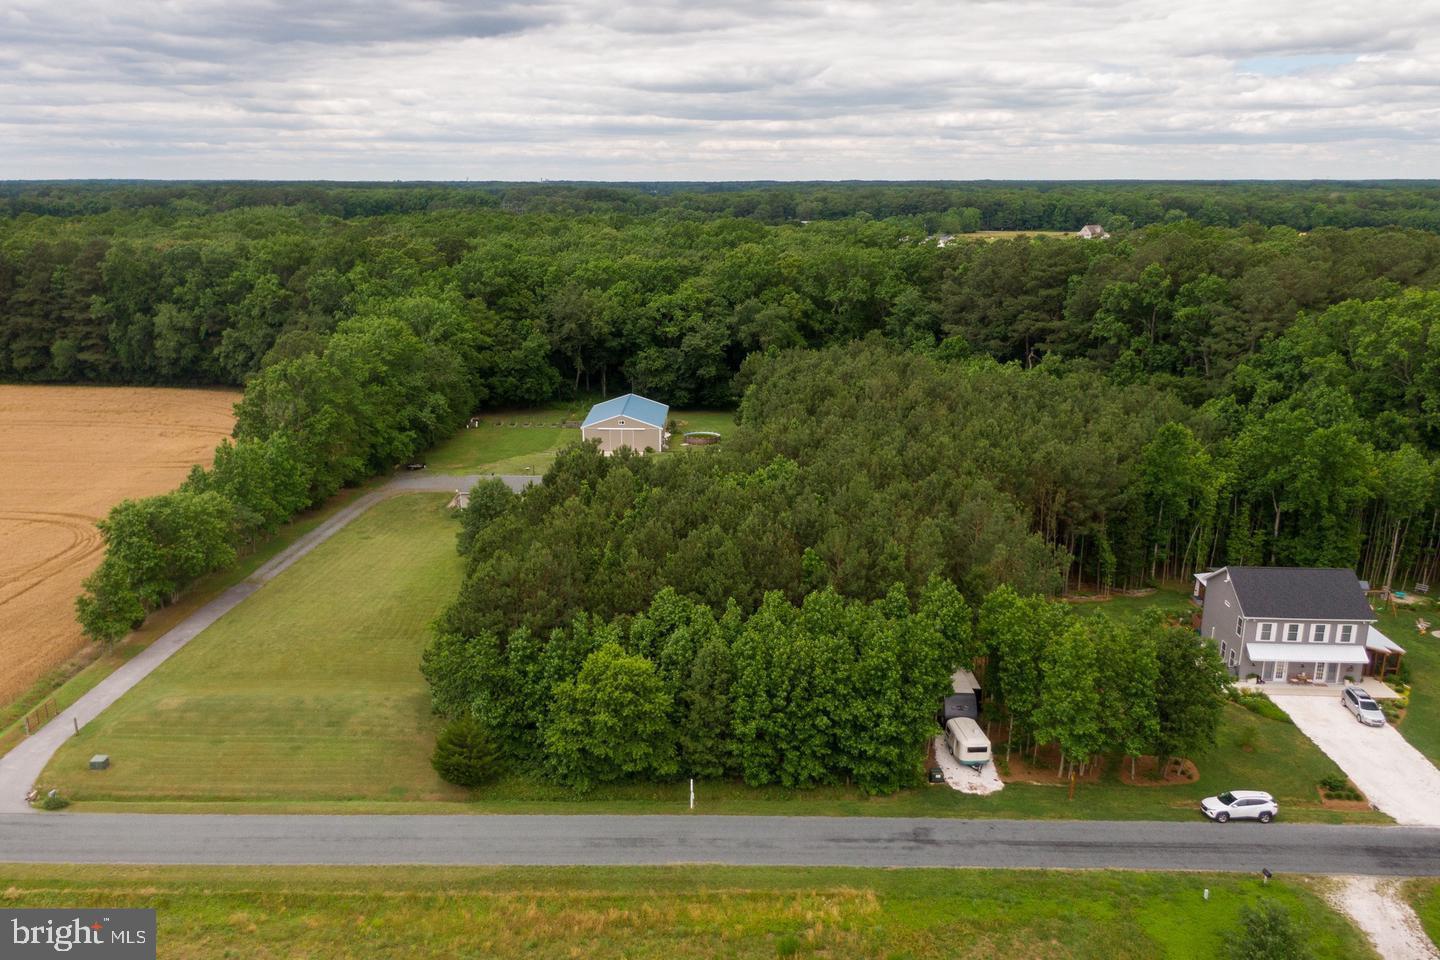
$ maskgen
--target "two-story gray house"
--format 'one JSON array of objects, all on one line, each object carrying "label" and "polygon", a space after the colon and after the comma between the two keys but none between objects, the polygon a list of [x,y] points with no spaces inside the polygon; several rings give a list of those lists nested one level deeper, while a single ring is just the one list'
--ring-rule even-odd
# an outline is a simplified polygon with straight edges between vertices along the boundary
[{"label": "two-story gray house", "polygon": [[1344,568],[1312,568],[1230,566],[1195,575],[1194,599],[1203,607],[1201,633],[1216,642],[1229,672],[1236,678],[1258,677],[1268,683],[1295,680],[1334,684],[1366,674],[1376,654],[1386,663],[1390,655],[1405,652],[1373,627],[1377,619],[1354,572]]}]

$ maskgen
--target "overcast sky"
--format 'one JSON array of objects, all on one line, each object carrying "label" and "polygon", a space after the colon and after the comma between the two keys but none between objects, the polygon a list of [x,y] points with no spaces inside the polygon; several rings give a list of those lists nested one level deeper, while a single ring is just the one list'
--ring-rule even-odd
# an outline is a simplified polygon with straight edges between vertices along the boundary
[{"label": "overcast sky", "polygon": [[742,179],[1440,177],[1440,0],[1319,3],[1296,0],[1150,0],[809,2],[798,0],[476,2],[328,0],[3,0],[0,4],[0,178],[105,177],[313,179]]}]

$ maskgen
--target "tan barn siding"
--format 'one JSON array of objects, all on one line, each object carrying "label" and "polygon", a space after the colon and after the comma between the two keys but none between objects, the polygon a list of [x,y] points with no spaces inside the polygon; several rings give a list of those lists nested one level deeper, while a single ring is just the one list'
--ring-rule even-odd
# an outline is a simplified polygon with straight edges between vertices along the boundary
[{"label": "tan barn siding", "polygon": [[658,451],[662,449],[662,428],[650,426],[630,418],[616,416],[582,428],[582,438],[586,440],[599,439],[601,452],[612,453],[624,446],[629,446],[636,451],[643,452],[647,447]]}]

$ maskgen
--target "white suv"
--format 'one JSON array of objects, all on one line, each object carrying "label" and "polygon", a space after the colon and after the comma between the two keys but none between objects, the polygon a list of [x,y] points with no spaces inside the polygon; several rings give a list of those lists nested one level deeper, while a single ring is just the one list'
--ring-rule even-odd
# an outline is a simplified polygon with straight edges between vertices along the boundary
[{"label": "white suv", "polygon": [[1255,819],[1268,824],[1278,813],[1278,805],[1270,794],[1259,791],[1236,790],[1227,792],[1202,800],[1201,805],[1202,812],[1213,821],[1223,823],[1233,819]]},{"label": "white suv", "polygon": [[1351,687],[1345,689],[1341,696],[1341,703],[1354,714],[1361,723],[1372,726],[1384,726],[1386,722],[1385,715],[1377,702],[1367,692]]}]

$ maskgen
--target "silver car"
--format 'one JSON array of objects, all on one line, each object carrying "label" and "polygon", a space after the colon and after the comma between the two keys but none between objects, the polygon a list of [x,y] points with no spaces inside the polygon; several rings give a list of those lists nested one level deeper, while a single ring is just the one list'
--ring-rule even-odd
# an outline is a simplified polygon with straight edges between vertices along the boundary
[{"label": "silver car", "polygon": [[1377,702],[1367,692],[1351,687],[1344,690],[1341,696],[1341,703],[1354,714],[1361,723],[1371,726],[1384,726],[1386,722],[1385,715]]},{"label": "silver car", "polygon": [[1201,801],[1202,812],[1210,819],[1218,823],[1224,823],[1232,819],[1254,819],[1264,823],[1270,822],[1278,813],[1278,805],[1271,795],[1261,791],[1237,790],[1222,793],[1217,796],[1207,798]]}]

